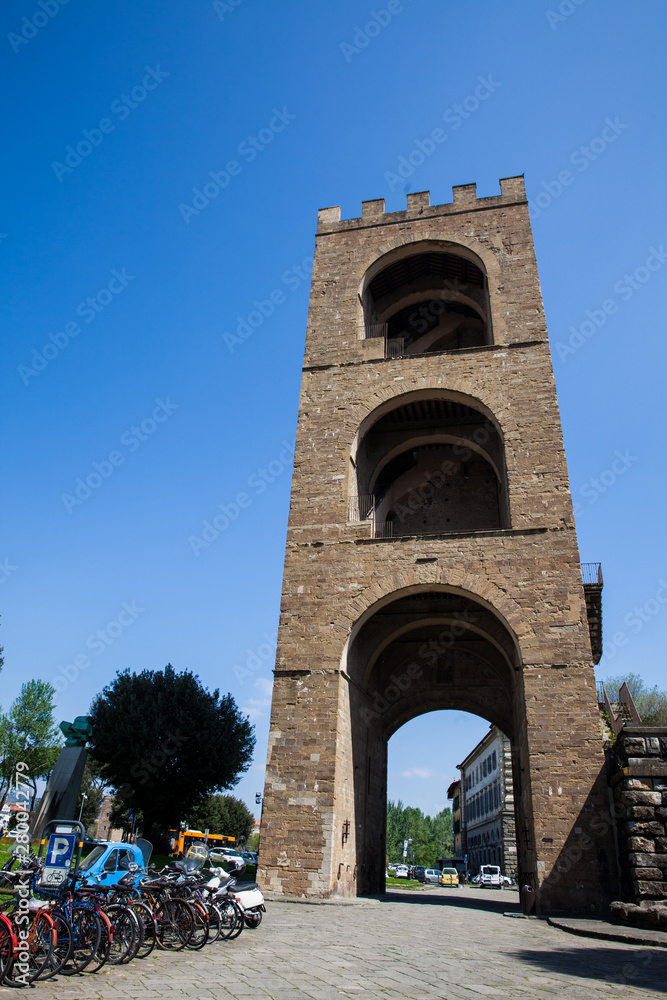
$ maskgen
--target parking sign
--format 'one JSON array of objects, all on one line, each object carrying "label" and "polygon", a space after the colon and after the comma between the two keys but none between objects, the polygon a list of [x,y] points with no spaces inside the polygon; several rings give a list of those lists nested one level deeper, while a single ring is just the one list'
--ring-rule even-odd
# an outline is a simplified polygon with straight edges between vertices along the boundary
[{"label": "parking sign", "polygon": [[47,849],[44,867],[41,882],[51,885],[58,885],[64,882],[70,869],[78,837],[75,833],[56,833],[51,834]]}]

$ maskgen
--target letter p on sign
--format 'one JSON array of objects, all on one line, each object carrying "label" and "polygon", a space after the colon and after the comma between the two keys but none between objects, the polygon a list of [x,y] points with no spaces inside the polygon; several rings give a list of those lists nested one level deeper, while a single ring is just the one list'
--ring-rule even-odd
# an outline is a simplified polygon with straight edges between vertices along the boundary
[{"label": "letter p on sign", "polygon": [[46,864],[49,867],[62,868],[69,868],[73,856],[76,840],[76,835],[64,835],[52,834],[50,838],[46,859]]}]

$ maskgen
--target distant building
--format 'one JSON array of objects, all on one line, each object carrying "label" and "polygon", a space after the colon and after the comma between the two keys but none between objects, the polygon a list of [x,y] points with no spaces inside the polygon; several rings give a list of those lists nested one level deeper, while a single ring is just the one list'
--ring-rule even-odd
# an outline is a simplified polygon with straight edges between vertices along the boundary
[{"label": "distant building", "polygon": [[475,874],[482,864],[498,864],[504,874],[515,876],[517,867],[517,856],[510,741],[497,727],[491,726],[489,731],[458,767],[461,773],[460,781],[451,784],[452,798],[459,796],[460,839],[455,838],[455,853],[459,856],[468,856],[468,870]]},{"label": "distant building", "polygon": [[461,858],[464,856],[462,813],[461,780],[455,780],[449,787],[447,791],[447,798],[452,800],[453,839],[454,841],[454,856]]},{"label": "distant building", "polygon": [[111,824],[110,815],[113,803],[113,796],[106,794],[103,798],[95,832],[95,839],[117,842],[122,841],[122,830],[118,829],[113,829]]}]

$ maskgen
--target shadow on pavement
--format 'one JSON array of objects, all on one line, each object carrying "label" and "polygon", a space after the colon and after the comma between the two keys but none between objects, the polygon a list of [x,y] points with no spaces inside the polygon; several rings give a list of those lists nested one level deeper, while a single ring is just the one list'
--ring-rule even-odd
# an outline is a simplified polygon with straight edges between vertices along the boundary
[{"label": "shadow on pavement", "polygon": [[566,976],[630,986],[640,989],[644,988],[667,994],[667,955],[663,949],[640,946],[618,946],[614,948],[597,946],[554,948],[547,950],[522,950],[504,953],[539,970]]},{"label": "shadow on pavement", "polygon": [[395,891],[390,891],[375,897],[381,902],[404,903],[442,906],[499,913],[520,913],[521,909],[517,894],[499,895],[497,899],[465,894],[447,893],[432,893],[428,892],[403,890]]}]

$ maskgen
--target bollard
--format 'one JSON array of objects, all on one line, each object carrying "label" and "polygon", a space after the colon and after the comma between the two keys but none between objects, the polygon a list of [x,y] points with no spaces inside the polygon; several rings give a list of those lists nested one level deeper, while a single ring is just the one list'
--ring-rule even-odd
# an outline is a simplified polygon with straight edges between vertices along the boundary
[{"label": "bollard", "polygon": [[526,884],[521,888],[520,895],[523,914],[527,916],[531,916],[535,915],[536,904],[534,891],[531,886]]}]

